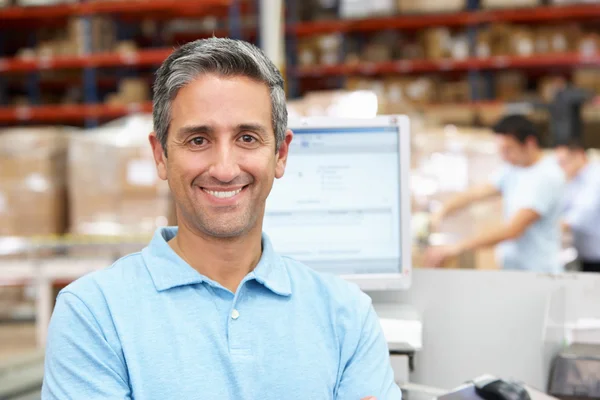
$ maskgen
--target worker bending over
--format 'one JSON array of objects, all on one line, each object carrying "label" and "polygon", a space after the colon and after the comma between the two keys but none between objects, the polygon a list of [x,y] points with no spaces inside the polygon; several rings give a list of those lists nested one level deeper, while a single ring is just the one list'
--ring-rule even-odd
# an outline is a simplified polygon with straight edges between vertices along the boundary
[{"label": "worker bending over", "polygon": [[560,219],[560,204],[565,182],[564,175],[555,159],[551,157],[545,157],[541,149],[539,135],[533,123],[523,116],[513,115],[504,118],[497,123],[493,130],[497,135],[499,151],[506,164],[490,178],[489,183],[474,187],[449,200],[431,217],[434,228],[447,216],[476,202],[500,195],[503,197],[505,222],[501,225],[449,246],[445,246],[429,249],[426,256],[426,266],[436,267],[442,264],[446,259],[457,256],[464,252],[498,244],[498,263],[505,269],[556,273],[562,269],[559,257],[561,246]]}]

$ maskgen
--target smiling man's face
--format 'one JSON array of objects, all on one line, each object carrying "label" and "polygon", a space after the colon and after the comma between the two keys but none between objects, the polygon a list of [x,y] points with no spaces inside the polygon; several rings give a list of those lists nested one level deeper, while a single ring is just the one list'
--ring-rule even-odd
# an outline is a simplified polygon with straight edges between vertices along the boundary
[{"label": "smiling man's face", "polygon": [[176,204],[178,224],[185,224],[188,228],[213,237],[236,237],[255,229],[261,229],[266,200],[271,190],[274,178],[282,178],[292,135],[289,131],[277,152],[275,136],[271,119],[271,100],[268,87],[264,84],[243,76],[225,77],[208,73],[191,82],[180,90],[172,103],[170,128],[168,134],[166,158],[156,138],[151,139],[160,178],[168,180]]}]

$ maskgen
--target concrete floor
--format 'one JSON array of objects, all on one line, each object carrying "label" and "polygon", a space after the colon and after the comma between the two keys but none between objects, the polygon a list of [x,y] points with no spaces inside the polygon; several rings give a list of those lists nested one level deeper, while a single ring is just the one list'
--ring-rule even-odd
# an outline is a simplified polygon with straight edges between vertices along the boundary
[{"label": "concrete floor", "polygon": [[24,353],[28,353],[36,349],[35,327],[33,323],[22,323],[20,322],[0,323],[0,361]]}]

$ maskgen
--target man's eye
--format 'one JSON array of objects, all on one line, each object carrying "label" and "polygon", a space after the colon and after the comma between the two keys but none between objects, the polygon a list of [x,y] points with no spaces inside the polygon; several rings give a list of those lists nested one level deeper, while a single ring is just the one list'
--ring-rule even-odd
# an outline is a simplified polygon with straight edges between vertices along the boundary
[{"label": "man's eye", "polygon": [[204,144],[205,140],[203,137],[196,137],[192,139],[191,138],[190,143],[195,146],[200,146]]},{"label": "man's eye", "polygon": [[249,135],[243,135],[239,138],[245,143],[252,143],[256,141],[256,140],[253,136]]}]

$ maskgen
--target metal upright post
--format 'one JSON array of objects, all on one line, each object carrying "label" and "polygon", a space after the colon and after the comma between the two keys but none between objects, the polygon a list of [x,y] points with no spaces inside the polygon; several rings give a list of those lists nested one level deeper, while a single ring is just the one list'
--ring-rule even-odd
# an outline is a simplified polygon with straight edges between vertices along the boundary
[{"label": "metal upright post", "polygon": [[[28,99],[29,103],[33,105],[37,105],[41,104],[40,75],[39,71],[35,71],[27,73],[27,91]],[[37,41],[37,37],[35,32],[30,32],[28,39],[28,46],[31,48],[35,48]]]},{"label": "metal upright post", "polygon": [[228,15],[229,19],[228,21],[229,33],[229,37],[233,39],[242,39],[241,18],[241,9],[239,0],[232,0],[231,4],[229,7],[229,11]]},{"label": "metal upright post", "polygon": [[[476,101],[481,100],[480,86],[481,80],[481,75],[479,71],[469,70],[468,73],[468,79],[470,91],[470,97],[472,101]],[[475,55],[477,45],[477,41],[478,27],[472,26],[467,27],[467,36],[469,44],[469,50],[471,55]],[[479,9],[479,0],[467,0],[467,10],[473,12]]]},{"label": "metal upright post", "polygon": [[[4,106],[8,104],[8,97],[7,92],[6,81],[0,72],[0,105]],[[5,33],[3,33],[7,31],[2,31],[4,32],[0,32],[0,57],[2,57],[5,51],[4,46],[5,37]]]},{"label": "metal upright post", "polygon": [[[92,67],[86,67],[83,71],[84,101],[85,104],[97,104],[99,100],[98,97],[96,72],[96,68]],[[91,17],[81,17],[82,19],[84,38],[84,55],[88,55],[92,53],[92,34]],[[86,128],[96,127],[98,124],[97,118],[85,118],[85,124]]]},{"label": "metal upright post", "polygon": [[[292,99],[299,97],[299,84],[297,76],[295,76],[295,69],[298,65],[297,58],[298,51],[297,46],[297,38],[295,33],[289,33],[286,28],[285,41],[285,51],[286,57],[285,64],[288,98]],[[293,26],[298,22],[298,7],[297,0],[287,0],[285,14],[286,27]]]}]

